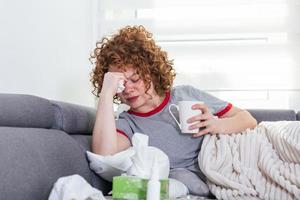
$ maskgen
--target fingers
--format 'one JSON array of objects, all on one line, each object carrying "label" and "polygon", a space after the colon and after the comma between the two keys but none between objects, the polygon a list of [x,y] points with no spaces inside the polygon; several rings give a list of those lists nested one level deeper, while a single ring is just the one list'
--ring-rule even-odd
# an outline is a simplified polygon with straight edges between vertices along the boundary
[{"label": "fingers", "polygon": [[193,137],[200,137],[206,134],[209,134],[211,132],[210,128],[206,128],[202,130],[197,133],[193,134]]},{"label": "fingers", "polygon": [[205,104],[196,104],[192,106],[192,109],[195,110],[201,110],[201,114],[197,115],[192,117],[187,120],[188,123],[191,123],[196,121],[205,120],[212,118],[212,116],[208,108]]},{"label": "fingers", "polygon": [[125,80],[125,77],[123,73],[113,72],[108,72],[104,75],[104,79],[102,85],[101,93],[104,94],[110,95],[114,96],[117,92],[118,85],[120,80]]},{"label": "fingers", "polygon": [[208,108],[205,104],[201,103],[200,104],[196,104],[192,106],[193,111],[194,110],[198,110],[197,109],[202,111],[203,114],[208,113],[210,112]]},{"label": "fingers", "polygon": [[194,124],[190,126],[189,125],[189,130],[197,129],[208,126],[209,125],[209,121],[201,121],[203,122],[199,122]]},{"label": "fingers", "polygon": [[200,130],[199,133],[197,133],[192,136],[197,137],[198,137],[208,133],[213,133],[213,129],[211,125],[210,127],[211,121],[207,120],[206,121],[202,121],[194,124],[190,126],[189,125],[189,130],[198,129]]},{"label": "fingers", "polygon": [[187,123],[192,123],[196,121],[207,120],[213,117],[210,113],[206,113],[204,114],[200,114],[192,117],[187,120]]},{"label": "fingers", "polygon": [[107,71],[106,76],[116,78],[114,79],[121,80],[125,80],[126,78],[124,74],[125,73],[115,72],[108,72]]},{"label": "fingers", "polygon": [[203,112],[200,114],[192,117],[187,120],[187,123],[194,123],[188,128],[191,130],[195,129],[199,129],[201,130],[197,133],[193,134],[193,137],[200,137],[206,134],[212,133],[213,135],[216,131],[216,127],[214,124],[216,121],[215,117],[212,114],[206,105],[202,103],[200,103],[192,106],[192,109],[195,110],[200,110]]}]

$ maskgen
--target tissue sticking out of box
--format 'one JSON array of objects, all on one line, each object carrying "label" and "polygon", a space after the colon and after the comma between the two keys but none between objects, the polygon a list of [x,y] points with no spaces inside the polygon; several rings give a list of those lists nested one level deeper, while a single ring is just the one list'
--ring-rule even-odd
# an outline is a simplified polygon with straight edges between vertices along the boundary
[{"label": "tissue sticking out of box", "polygon": [[160,200],[160,192],[161,184],[159,180],[159,175],[158,171],[159,169],[157,165],[157,161],[155,156],[154,159],[152,168],[151,172],[152,171],[150,178],[148,181],[147,186],[147,200]]},{"label": "tissue sticking out of box", "polygon": [[155,160],[156,158],[159,179],[167,179],[169,174],[170,166],[169,158],[168,157],[163,151],[158,148],[150,146],[148,146],[149,138],[148,136],[140,133],[135,133],[133,137],[132,138],[132,144],[135,151],[136,152],[131,158],[133,164],[127,172],[128,175],[131,175],[136,176],[142,178],[149,179],[152,173],[152,167]]}]

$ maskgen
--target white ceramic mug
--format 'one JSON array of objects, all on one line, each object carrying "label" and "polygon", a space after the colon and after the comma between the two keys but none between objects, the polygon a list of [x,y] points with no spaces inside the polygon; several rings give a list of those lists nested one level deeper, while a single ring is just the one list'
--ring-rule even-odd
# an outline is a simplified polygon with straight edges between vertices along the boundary
[{"label": "white ceramic mug", "polygon": [[[171,104],[169,107],[169,111],[172,117],[173,117],[180,128],[182,133],[192,133],[190,134],[198,133],[199,131],[199,129],[197,129],[189,130],[189,126],[194,125],[191,123],[187,123],[187,120],[192,117],[196,115],[198,115],[202,113],[201,110],[195,109],[197,110],[193,110],[192,107],[193,105],[198,104],[203,104],[203,102],[199,101],[180,101],[179,100],[178,105],[174,104]],[[172,107],[174,107],[178,110],[179,114],[179,119],[180,123],[179,123],[174,115],[171,110]]]}]

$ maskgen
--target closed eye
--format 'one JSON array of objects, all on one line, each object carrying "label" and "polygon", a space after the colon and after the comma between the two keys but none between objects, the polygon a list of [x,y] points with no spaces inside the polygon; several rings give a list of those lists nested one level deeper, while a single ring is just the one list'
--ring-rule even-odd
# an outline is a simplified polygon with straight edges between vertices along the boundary
[{"label": "closed eye", "polygon": [[141,78],[137,75],[136,75],[130,79],[133,83],[135,83],[139,81],[140,79]]}]

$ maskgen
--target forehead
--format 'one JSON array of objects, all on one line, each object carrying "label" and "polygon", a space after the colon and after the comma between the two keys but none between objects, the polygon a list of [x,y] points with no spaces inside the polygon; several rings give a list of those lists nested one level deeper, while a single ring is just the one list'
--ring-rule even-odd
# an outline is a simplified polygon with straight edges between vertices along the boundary
[{"label": "forehead", "polygon": [[130,75],[136,73],[137,70],[132,67],[128,66],[127,66],[123,69],[119,67],[115,66],[110,66],[108,71],[111,72],[120,72]]}]

